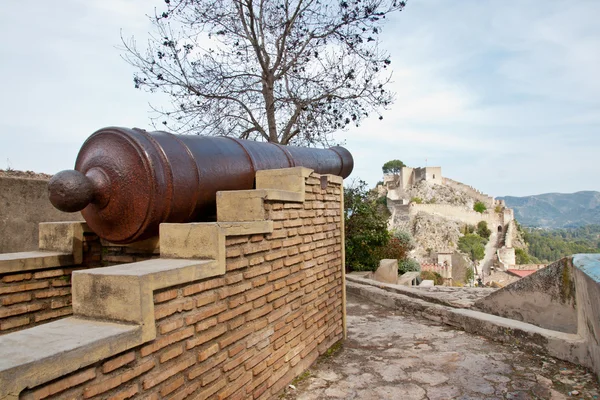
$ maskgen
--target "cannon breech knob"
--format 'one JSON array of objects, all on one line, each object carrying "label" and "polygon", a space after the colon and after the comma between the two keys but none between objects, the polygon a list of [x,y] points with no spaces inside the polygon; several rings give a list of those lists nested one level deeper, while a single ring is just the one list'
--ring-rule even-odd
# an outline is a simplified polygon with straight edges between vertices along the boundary
[{"label": "cannon breech knob", "polygon": [[81,211],[91,203],[95,203],[101,206],[105,205],[108,201],[110,186],[106,174],[94,167],[85,174],[75,170],[64,170],[54,175],[49,181],[48,188],[50,202],[58,209],[65,212],[74,212]]}]

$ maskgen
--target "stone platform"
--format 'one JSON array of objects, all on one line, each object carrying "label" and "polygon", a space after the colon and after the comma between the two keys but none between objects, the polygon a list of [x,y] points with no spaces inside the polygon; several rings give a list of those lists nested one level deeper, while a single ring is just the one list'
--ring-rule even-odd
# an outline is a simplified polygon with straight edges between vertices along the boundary
[{"label": "stone platform", "polygon": [[310,375],[295,383],[296,390],[288,387],[285,398],[301,400],[324,399],[426,399],[430,400],[451,399],[598,399],[600,389],[594,375],[579,366],[534,352],[525,351],[512,345],[496,343],[488,339],[427,320],[407,315],[349,294],[347,303],[348,337],[342,350],[328,358],[324,359],[310,370]]}]

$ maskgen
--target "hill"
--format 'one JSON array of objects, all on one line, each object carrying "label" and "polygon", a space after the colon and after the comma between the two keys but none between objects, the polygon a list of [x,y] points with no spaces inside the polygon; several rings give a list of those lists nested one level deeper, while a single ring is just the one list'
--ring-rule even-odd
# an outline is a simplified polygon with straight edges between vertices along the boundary
[{"label": "hill", "polygon": [[600,224],[600,192],[592,191],[582,191],[570,194],[556,193],[549,193],[537,195],[521,197],[507,196],[497,198],[506,201],[506,206],[513,209],[515,213],[515,217],[520,224],[531,227],[554,228],[571,228],[583,226],[591,224]]}]

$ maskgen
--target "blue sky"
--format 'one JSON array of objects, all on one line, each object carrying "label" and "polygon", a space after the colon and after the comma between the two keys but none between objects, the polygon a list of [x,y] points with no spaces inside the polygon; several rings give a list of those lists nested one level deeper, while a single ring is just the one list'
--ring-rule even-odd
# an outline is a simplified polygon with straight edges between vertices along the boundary
[{"label": "blue sky", "polygon": [[[391,89],[396,92],[396,100],[380,121],[374,117],[358,127],[336,134],[355,156],[355,177],[374,185],[381,177],[381,164],[396,157],[411,166],[441,166],[444,175],[471,185],[493,196],[600,190],[600,70],[600,2],[596,0],[562,1],[518,0],[485,2],[478,0],[410,0],[405,10],[389,19],[381,37],[383,47],[391,53],[393,72]],[[94,130],[111,125],[150,128],[149,104],[165,104],[165,96],[133,89],[133,69],[120,58],[120,30],[127,37],[134,35],[142,45],[150,27],[145,15],[153,13],[154,7],[163,8],[160,0],[65,0],[58,2],[23,0],[2,6],[0,75],[3,81],[0,99],[0,167],[51,173],[72,167],[80,145]]]}]

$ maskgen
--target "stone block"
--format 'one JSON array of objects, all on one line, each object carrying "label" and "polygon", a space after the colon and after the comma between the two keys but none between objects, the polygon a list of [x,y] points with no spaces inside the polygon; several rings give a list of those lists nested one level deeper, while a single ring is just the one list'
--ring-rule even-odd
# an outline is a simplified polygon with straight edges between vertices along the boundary
[{"label": "stone block", "polygon": [[374,280],[385,283],[396,283],[398,280],[398,261],[394,259],[384,259],[380,260],[379,267],[375,272],[373,278]]},{"label": "stone block", "polygon": [[435,286],[434,281],[432,280],[424,280],[417,286],[422,287],[431,287]]},{"label": "stone block", "polygon": [[400,285],[408,286],[412,286],[412,284],[413,280],[420,276],[420,272],[406,272],[398,279],[397,284]]}]

